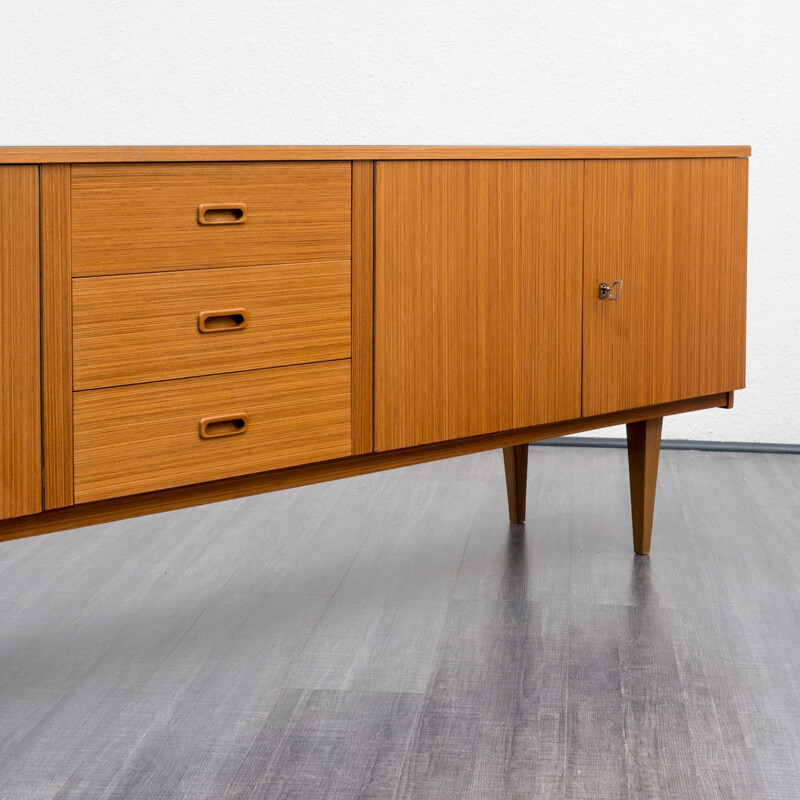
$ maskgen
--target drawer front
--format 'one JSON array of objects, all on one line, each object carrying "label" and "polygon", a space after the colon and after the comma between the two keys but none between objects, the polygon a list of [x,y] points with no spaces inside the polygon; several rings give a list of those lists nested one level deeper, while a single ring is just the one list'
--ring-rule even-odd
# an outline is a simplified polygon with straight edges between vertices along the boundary
[{"label": "drawer front", "polygon": [[343,261],[305,264],[262,266],[73,279],[73,353],[74,389],[84,389],[350,358],[350,262]]},{"label": "drawer front", "polygon": [[350,364],[349,360],[76,392],[74,397],[75,501],[79,503],[347,456],[351,451]]},{"label": "drawer front", "polygon": [[351,167],[349,162],[311,162],[235,163],[73,165],[71,175],[72,272],[74,276],[104,275],[182,269],[350,259],[350,207]]}]

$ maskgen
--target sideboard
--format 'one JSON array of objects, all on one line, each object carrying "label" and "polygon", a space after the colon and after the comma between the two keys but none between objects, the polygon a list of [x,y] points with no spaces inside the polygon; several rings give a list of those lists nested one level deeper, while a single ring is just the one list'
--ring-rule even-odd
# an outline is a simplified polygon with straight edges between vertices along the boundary
[{"label": "sideboard", "polygon": [[744,388],[748,147],[192,147],[0,148],[0,541],[502,447],[511,522],[524,522],[529,442],[626,422],[634,551],[649,553],[663,416],[733,404],[733,391]]}]

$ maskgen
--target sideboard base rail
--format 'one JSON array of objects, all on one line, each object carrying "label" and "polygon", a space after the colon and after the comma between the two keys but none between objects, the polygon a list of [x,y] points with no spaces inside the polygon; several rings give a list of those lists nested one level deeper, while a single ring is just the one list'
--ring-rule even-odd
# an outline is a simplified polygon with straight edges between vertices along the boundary
[{"label": "sideboard base rail", "polygon": [[9,540],[97,524],[176,509],[291,488],[493,449],[498,449],[614,425],[634,423],[680,413],[717,407],[727,408],[730,404],[729,391],[675,402],[456,440],[393,451],[351,456],[345,458],[146,493],[76,505],[22,517],[0,521],[0,541]]}]

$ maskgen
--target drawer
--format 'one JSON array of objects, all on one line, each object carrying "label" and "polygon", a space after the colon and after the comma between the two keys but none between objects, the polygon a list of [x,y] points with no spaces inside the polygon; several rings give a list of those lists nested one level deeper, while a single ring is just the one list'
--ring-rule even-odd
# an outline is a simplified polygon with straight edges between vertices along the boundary
[{"label": "drawer", "polygon": [[301,162],[231,163],[72,165],[71,176],[72,273],[76,276],[104,275],[182,269],[350,259],[351,169],[350,162]]},{"label": "drawer", "polygon": [[350,354],[350,261],[246,267],[73,279],[73,369],[75,390],[349,358]]},{"label": "drawer", "polygon": [[84,391],[74,393],[74,486],[76,503],[166,488],[346,456],[351,453],[350,361],[331,362]]}]

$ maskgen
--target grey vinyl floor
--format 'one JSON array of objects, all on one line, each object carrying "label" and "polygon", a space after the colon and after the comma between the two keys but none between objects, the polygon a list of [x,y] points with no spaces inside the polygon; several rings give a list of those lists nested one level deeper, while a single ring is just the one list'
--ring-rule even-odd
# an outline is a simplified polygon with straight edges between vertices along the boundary
[{"label": "grey vinyl floor", "polygon": [[652,556],[632,555],[625,455],[623,450],[537,447],[531,451],[528,526],[508,526],[501,455],[495,452],[0,545],[0,797],[8,800],[124,798],[426,799],[561,798],[720,798],[800,798],[800,457],[666,451],[662,453]]}]

